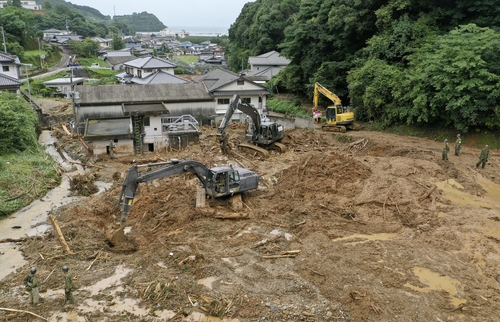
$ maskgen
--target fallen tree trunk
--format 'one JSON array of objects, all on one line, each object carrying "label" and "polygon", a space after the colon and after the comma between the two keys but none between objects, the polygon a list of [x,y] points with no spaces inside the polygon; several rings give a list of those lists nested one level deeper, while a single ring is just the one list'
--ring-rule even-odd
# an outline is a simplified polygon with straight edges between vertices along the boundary
[{"label": "fallen tree trunk", "polygon": [[41,316],[29,311],[13,309],[5,308],[0,308],[0,310],[5,311],[13,312],[24,313],[32,315],[45,321],[48,321],[48,319],[44,318]]},{"label": "fallen tree trunk", "polygon": [[61,230],[55,219],[52,215],[49,215],[49,219],[51,222],[54,228],[54,230],[56,234],[58,237],[59,241],[67,253],[71,253],[71,251],[67,243],[66,242]]}]

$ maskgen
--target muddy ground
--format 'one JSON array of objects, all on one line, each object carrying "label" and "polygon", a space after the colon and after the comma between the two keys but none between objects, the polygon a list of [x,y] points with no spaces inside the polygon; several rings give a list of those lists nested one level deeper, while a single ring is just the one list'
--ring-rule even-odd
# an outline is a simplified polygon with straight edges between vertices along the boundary
[{"label": "muddy ground", "polygon": [[[285,154],[273,154],[266,160],[239,151],[232,157],[222,156],[214,137],[215,129],[205,127],[199,143],[185,150],[116,159],[96,158],[79,150],[84,162],[96,164],[87,174],[93,179],[114,182],[108,191],[52,211],[72,252],[67,255],[53,231],[42,237],[24,239],[20,245],[27,260],[38,268],[43,302],[38,306],[29,305],[22,281],[30,266],[8,276],[0,284],[0,307],[29,311],[52,321],[497,321],[500,314],[500,190],[500,153],[493,151],[485,169],[475,167],[480,150],[464,146],[459,157],[450,152],[449,161],[441,160],[442,142],[365,131],[349,132],[343,135],[301,129],[287,130],[283,143],[289,148]],[[115,228],[119,212],[116,207],[125,171],[134,163],[167,161],[171,158],[193,159],[210,166],[232,164],[247,167],[260,175],[259,188],[243,194],[243,210],[230,209],[227,200],[208,200],[205,208],[195,209],[198,179],[189,174],[162,179],[141,185],[128,222],[127,242],[113,247],[105,237]],[[75,304],[64,305],[60,267],[67,264],[75,275]],[[26,313],[0,311],[0,321],[32,321],[37,319]],[[244,137],[244,129],[237,126],[230,129],[233,146]],[[59,131],[61,146],[74,150],[76,142]],[[241,219],[219,219],[226,215],[239,215]]]}]

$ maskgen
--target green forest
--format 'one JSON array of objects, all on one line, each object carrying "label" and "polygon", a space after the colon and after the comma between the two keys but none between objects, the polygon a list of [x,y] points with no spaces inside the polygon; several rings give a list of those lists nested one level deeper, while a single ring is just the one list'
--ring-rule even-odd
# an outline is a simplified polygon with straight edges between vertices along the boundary
[{"label": "green forest", "polygon": [[275,50],[291,60],[291,64],[272,80],[280,91],[311,99],[315,82],[319,82],[339,96],[344,104],[354,107],[357,120],[379,122],[384,126],[403,124],[422,126],[433,125],[449,127],[465,132],[479,128],[500,129],[500,6],[498,1],[488,0],[467,1],[463,0],[445,1],[379,0],[356,1],[336,0],[259,0],[247,3],[229,30],[229,44],[225,56],[236,69],[249,57]]}]

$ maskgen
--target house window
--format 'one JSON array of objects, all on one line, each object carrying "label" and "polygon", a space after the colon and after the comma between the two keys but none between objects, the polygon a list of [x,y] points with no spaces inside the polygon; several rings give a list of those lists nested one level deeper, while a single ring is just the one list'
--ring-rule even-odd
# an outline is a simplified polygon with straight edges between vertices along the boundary
[{"label": "house window", "polygon": [[217,102],[218,105],[228,105],[230,101],[230,99],[228,98],[220,98],[222,99],[218,99]]},{"label": "house window", "polygon": [[2,66],[3,73],[4,72],[9,72],[10,69],[9,66]]},{"label": "house window", "polygon": [[148,116],[144,117],[143,122],[143,126],[150,126],[150,117],[146,117]]},{"label": "house window", "polygon": [[244,85],[244,81],[242,80],[237,80],[237,85]]},{"label": "house window", "polygon": [[251,102],[251,98],[241,98],[242,102],[245,103],[250,104]]},{"label": "house window", "polygon": [[127,74],[130,74],[130,69],[131,68],[127,67],[126,66],[125,71]]},{"label": "house window", "polygon": [[137,72],[137,76],[141,78],[142,76],[142,70],[138,70]]},{"label": "house window", "polygon": [[152,71],[152,69],[145,69],[145,71],[144,69],[145,73],[151,73]]}]

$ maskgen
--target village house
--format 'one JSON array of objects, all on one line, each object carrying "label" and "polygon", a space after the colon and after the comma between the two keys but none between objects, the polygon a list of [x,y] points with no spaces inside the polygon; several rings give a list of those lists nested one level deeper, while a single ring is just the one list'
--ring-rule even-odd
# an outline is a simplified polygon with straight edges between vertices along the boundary
[{"label": "village house", "polygon": [[174,75],[174,69],[177,65],[165,60],[154,57],[149,57],[145,58],[139,58],[123,63],[125,72],[117,74],[116,76],[121,83],[151,84],[154,83],[184,83],[188,81]]},{"label": "village house", "polygon": [[116,156],[132,154],[141,154],[145,152],[160,152],[170,148],[182,149],[189,144],[197,141],[200,133],[200,123],[208,121],[213,113],[213,98],[206,90],[203,84],[188,83],[186,84],[149,84],[140,86],[128,85],[76,86],[75,91],[80,93],[76,103],[77,132],[82,135],[94,154],[110,154],[110,147]]},{"label": "village house", "polygon": [[[29,1],[24,0],[22,1],[21,2],[21,7],[25,9],[34,10],[42,10],[42,5],[37,4],[36,1],[32,0],[27,0]],[[0,8],[4,8],[7,4],[12,3],[12,1],[7,1],[3,0],[5,1],[0,1]]]},{"label": "village house", "polygon": [[0,52],[0,91],[6,91],[10,92],[19,93],[22,82],[19,80],[21,75],[21,67],[22,65],[18,57],[13,55],[10,55],[4,52]]},{"label": "village house", "polygon": [[123,50],[113,51],[105,51],[101,53],[100,57],[114,70],[114,69],[118,70],[124,68],[124,63],[137,59],[136,58],[131,52],[130,49],[121,49]]},{"label": "village house", "polygon": [[276,51],[271,51],[258,56],[253,56],[249,57],[248,61],[250,65],[250,69],[246,71],[246,76],[263,76],[270,80],[273,76],[278,74],[280,70],[284,68],[290,64],[290,60],[282,56]]},{"label": "village house", "polygon": [[[265,108],[268,91],[264,86],[256,83],[241,74],[239,75],[224,69],[215,69],[202,76],[195,78],[194,82],[200,83],[204,84],[210,93],[214,98],[215,122],[217,123],[221,121],[228,108],[228,105],[233,95],[239,95],[242,101],[253,105],[261,111]],[[243,121],[247,118],[242,112],[236,111],[231,119],[234,121]]]}]

